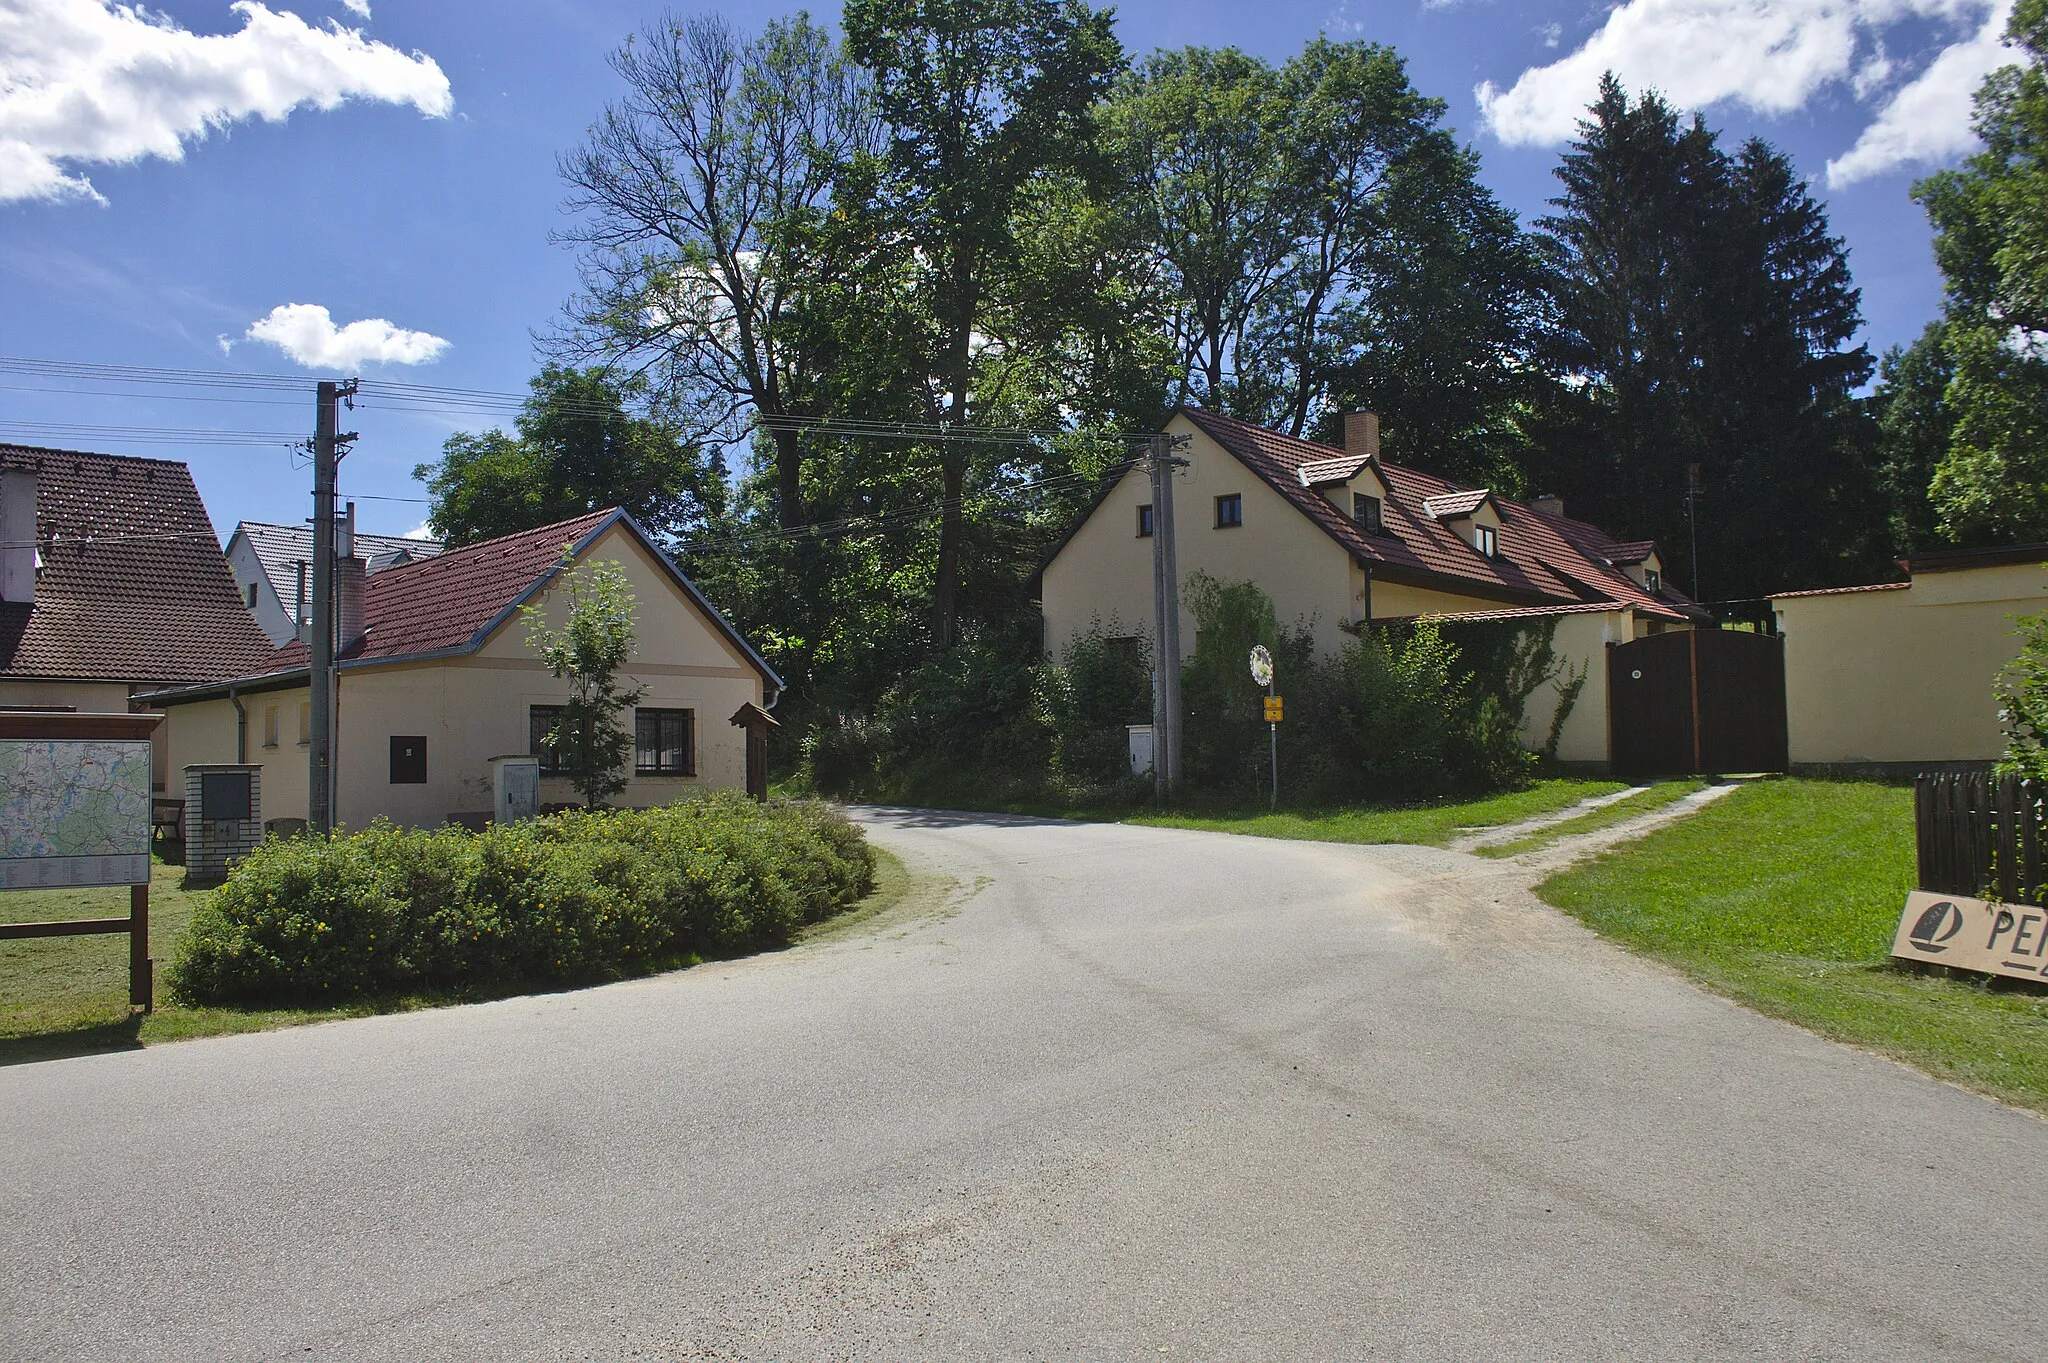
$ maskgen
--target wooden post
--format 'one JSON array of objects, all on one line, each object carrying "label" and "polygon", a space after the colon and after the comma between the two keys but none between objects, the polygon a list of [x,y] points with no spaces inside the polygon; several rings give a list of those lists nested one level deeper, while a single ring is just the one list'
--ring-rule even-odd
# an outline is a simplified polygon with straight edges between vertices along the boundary
[{"label": "wooden post", "polygon": [[130,1001],[132,1006],[140,1006],[146,1014],[153,1011],[153,962],[149,953],[149,886],[145,884],[131,886],[131,902],[129,926],[130,946]]}]

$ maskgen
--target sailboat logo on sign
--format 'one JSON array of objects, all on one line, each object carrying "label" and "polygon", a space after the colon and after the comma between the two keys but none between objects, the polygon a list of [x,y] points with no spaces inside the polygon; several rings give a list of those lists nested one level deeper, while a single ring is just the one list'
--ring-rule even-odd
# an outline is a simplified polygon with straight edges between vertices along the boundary
[{"label": "sailboat logo on sign", "polygon": [[1963,914],[1956,904],[1945,900],[1930,906],[1924,910],[1908,935],[1909,940],[1916,949],[1932,954],[1940,954],[1947,949],[1944,944],[1957,935],[1963,925]]}]

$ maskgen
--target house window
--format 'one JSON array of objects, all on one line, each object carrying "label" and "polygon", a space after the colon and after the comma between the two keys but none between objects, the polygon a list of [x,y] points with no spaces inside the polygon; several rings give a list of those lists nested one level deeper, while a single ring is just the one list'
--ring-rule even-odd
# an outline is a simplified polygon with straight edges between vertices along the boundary
[{"label": "house window", "polygon": [[427,780],[426,738],[422,736],[391,736],[389,740],[390,748],[390,784],[425,784]]},{"label": "house window", "polygon": [[1121,636],[1104,639],[1105,649],[1110,658],[1124,664],[1135,665],[1141,657],[1140,640],[1137,636]]},{"label": "house window", "polygon": [[303,746],[309,746],[311,741],[311,711],[310,702],[301,702],[299,708],[299,734],[298,743]]},{"label": "house window", "polygon": [[1226,494],[1215,497],[1215,525],[1219,528],[1242,526],[1242,494]]},{"label": "house window", "polygon": [[1645,584],[1649,593],[1654,595],[1661,590],[1661,575],[1657,570],[1645,568]]},{"label": "house window", "polygon": [[253,581],[247,585],[247,605],[252,609],[256,607],[258,595],[258,585]]},{"label": "house window", "polygon": [[693,730],[694,711],[684,709],[641,709],[636,710],[635,770],[638,775],[694,775]]},{"label": "house window", "polygon": [[1383,533],[1383,521],[1382,504],[1379,498],[1360,493],[1353,493],[1354,520],[1369,535],[1379,535]]},{"label": "house window", "polygon": [[561,774],[559,752],[544,741],[560,719],[563,712],[562,706],[530,706],[529,711],[529,752],[539,759],[538,771],[541,776],[556,776]]},{"label": "house window", "polygon": [[1487,525],[1474,525],[1474,545],[1483,556],[1490,558],[1497,556],[1497,534],[1495,528]]},{"label": "house window", "polygon": [[276,705],[266,706],[264,715],[263,734],[263,747],[268,748],[276,748],[279,743],[279,710]]},{"label": "house window", "polygon": [[1154,532],[1153,505],[1149,504],[1137,506],[1137,526],[1136,533],[1137,537],[1151,537]]}]

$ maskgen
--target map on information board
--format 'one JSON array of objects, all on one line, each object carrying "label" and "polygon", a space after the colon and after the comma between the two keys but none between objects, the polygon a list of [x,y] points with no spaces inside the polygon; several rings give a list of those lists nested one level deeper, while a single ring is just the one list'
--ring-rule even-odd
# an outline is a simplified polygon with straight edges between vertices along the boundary
[{"label": "map on information board", "polygon": [[0,889],[147,884],[150,872],[151,809],[151,744],[146,740],[47,739],[0,739]]}]

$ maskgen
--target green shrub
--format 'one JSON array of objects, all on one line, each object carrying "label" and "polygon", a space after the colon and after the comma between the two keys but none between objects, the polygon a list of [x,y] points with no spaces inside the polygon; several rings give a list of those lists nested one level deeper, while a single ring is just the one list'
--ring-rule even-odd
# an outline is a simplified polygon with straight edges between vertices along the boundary
[{"label": "green shrub", "polygon": [[853,905],[873,887],[873,856],[860,829],[821,803],[801,802],[764,807],[729,793],[650,810],[579,811],[472,834],[459,829],[405,830],[384,821],[333,839],[268,840],[240,863],[189,926],[169,973],[172,993],[191,1004],[326,1000],[417,990],[488,994],[522,986],[579,983],[646,973],[702,953],[728,953],[783,944],[800,928]]},{"label": "green shrub", "polygon": [[1129,725],[1152,722],[1151,659],[1147,643],[1114,637],[1096,620],[1090,630],[1072,640],[1059,664],[1041,666],[1037,679],[1037,710],[1050,738],[1050,773],[1060,783],[1075,789],[1114,787],[1129,780]]}]

